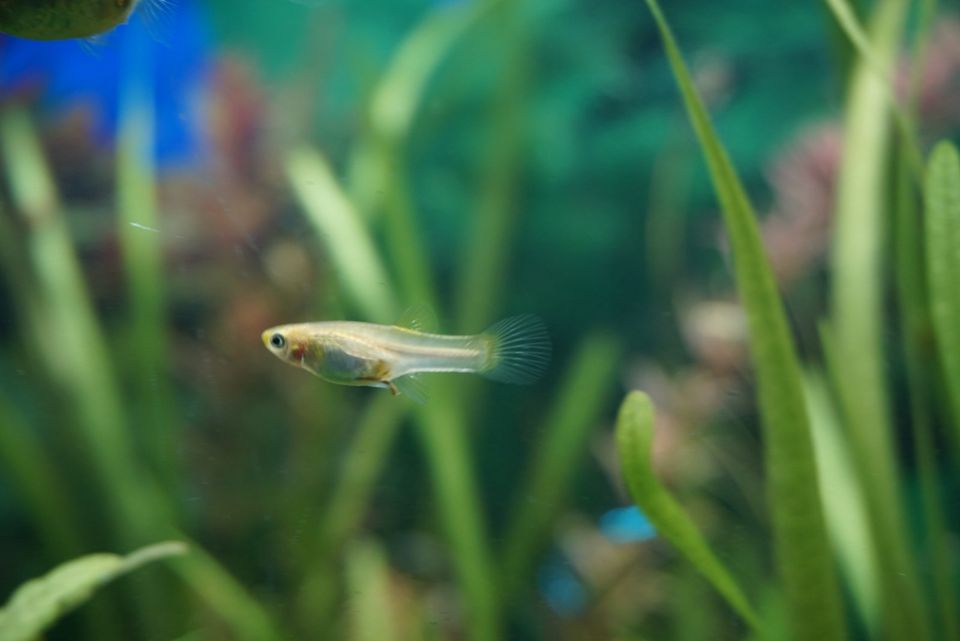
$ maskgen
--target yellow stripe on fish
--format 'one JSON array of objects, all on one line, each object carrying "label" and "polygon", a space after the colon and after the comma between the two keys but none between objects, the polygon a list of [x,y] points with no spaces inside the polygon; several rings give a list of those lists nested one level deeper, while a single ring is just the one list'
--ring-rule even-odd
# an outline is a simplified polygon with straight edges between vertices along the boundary
[{"label": "yellow stripe on fish", "polygon": [[263,343],[274,355],[291,365],[302,368],[327,381],[339,384],[389,388],[396,396],[401,390],[412,396],[403,382],[419,373],[438,372],[475,373],[497,381],[523,384],[533,382],[543,374],[550,360],[551,345],[544,323],[534,315],[520,315],[498,322],[481,334],[457,336],[428,333],[399,326],[347,321],[334,321],[290,324],[270,328],[262,333]]}]

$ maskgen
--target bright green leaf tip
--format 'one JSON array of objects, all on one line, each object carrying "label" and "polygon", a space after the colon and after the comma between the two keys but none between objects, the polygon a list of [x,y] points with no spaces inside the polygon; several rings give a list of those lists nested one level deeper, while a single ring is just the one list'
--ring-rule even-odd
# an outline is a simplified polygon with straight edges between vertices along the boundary
[{"label": "bright green leaf tip", "polygon": [[16,590],[8,602],[0,612],[0,641],[30,641],[39,637],[41,633],[58,619],[90,598],[96,590],[105,584],[145,564],[161,559],[186,553],[188,546],[179,542],[171,541],[144,547],[125,557],[112,554],[92,554],[62,564],[46,575],[28,582]]},{"label": "bright green leaf tip", "polygon": [[654,410],[651,402],[645,394],[634,391],[627,396],[620,409],[617,422],[616,438],[623,474],[632,497],[662,537],[667,540],[701,572],[737,613],[763,637],[760,619],[735,580],[709,547],[694,523],[672,496],[659,482],[654,473],[651,462],[654,420]]}]

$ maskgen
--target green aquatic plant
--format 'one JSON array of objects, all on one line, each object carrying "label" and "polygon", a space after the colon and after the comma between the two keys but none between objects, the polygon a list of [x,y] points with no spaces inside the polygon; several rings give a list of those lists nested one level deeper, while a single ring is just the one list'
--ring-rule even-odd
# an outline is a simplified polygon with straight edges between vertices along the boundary
[{"label": "green aquatic plant", "polygon": [[617,420],[616,437],[624,478],[632,498],[655,527],[658,534],[669,542],[703,575],[755,632],[763,638],[761,619],[737,582],[729,571],[713,552],[692,520],[664,486],[657,480],[652,467],[652,450],[654,427],[654,410],[650,399],[642,392],[631,392],[622,403]]},{"label": "green aquatic plant", "polygon": [[816,467],[797,354],[788,330],[782,303],[760,239],[752,207],[725,150],[716,134],[657,1],[647,0],[663,39],[666,52],[690,119],[702,148],[720,204],[731,245],[736,283],[747,318],[751,351],[757,378],[760,411],[763,424],[769,507],[772,514],[776,557],[786,601],[793,638],[838,641],[846,637],[839,592],[830,552],[816,478]]},{"label": "green aquatic plant", "polygon": [[0,611],[0,641],[30,641],[41,637],[43,631],[63,616],[86,601],[102,586],[146,564],[187,553],[187,547],[180,542],[166,542],[145,547],[125,556],[110,554],[95,554],[82,557],[60,565],[44,576],[26,583],[17,589]]}]

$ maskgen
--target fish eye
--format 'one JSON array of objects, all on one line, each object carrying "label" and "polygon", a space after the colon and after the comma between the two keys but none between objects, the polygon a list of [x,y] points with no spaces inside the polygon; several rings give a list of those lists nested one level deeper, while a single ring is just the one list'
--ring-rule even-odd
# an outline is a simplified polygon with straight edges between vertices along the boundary
[{"label": "fish eye", "polygon": [[274,333],[270,339],[270,345],[276,349],[280,349],[284,347],[286,343],[286,341],[283,335],[279,333]]}]

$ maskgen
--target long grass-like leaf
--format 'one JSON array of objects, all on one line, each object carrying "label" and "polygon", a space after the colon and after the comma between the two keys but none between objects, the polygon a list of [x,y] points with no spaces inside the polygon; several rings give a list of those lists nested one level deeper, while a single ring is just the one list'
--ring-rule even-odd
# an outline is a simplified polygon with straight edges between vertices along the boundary
[{"label": "long grass-like leaf", "polygon": [[389,285],[390,279],[366,228],[349,198],[342,190],[326,160],[313,149],[302,148],[291,153],[286,161],[288,175],[304,210],[328,252],[333,266],[350,300],[364,317],[376,322],[391,322],[395,318],[397,304]]},{"label": "long grass-like leaf", "polygon": [[858,479],[855,474],[848,447],[842,436],[842,426],[824,381],[813,373],[805,376],[805,390],[817,456],[820,485],[829,532],[838,557],[839,566],[844,575],[855,606],[869,632],[875,634],[880,624],[880,599],[875,561],[875,547]]},{"label": "long grass-like leaf", "polygon": [[927,272],[929,281],[931,314],[952,410],[955,442],[960,444],[960,292],[956,284],[956,277],[960,268],[960,156],[952,144],[944,142],[937,145],[931,154],[925,185],[926,216]]},{"label": "long grass-like leaf", "polygon": [[841,601],[831,557],[817,483],[817,473],[798,360],[789,332],[782,304],[760,238],[753,209],[732,164],[716,134],[657,1],[646,0],[661,33],[673,73],[681,91],[688,115],[700,142],[721,207],[731,247],[737,288],[748,319],[750,348],[756,375],[763,427],[769,503],[772,514],[778,566],[785,592],[793,638],[837,641],[846,637]]},{"label": "long grass-like leaf", "polygon": [[400,637],[397,622],[397,615],[391,602],[389,569],[386,557],[382,549],[372,541],[362,540],[351,545],[347,551],[347,588],[350,596],[349,609],[351,633],[349,637],[352,641],[394,641]]},{"label": "long grass-like leaf", "polygon": [[913,120],[908,112],[903,109],[896,96],[889,61],[874,51],[868,37],[847,0],[824,0],[835,19],[854,47],[863,64],[877,75],[877,80],[881,85],[900,133],[905,152],[910,168],[918,177],[922,170],[922,157]]},{"label": "long grass-like leaf", "polygon": [[30,123],[23,113],[7,112],[2,119],[2,148],[10,176],[11,189],[26,228],[26,251],[34,272],[43,311],[42,325],[26,328],[34,333],[47,369],[55,380],[71,393],[71,401],[77,409],[78,425],[83,428],[104,492],[117,512],[119,526],[127,537],[144,533],[150,520],[149,512],[160,503],[152,488],[133,465],[133,449],[126,431],[125,415],[109,362],[104,337],[96,319],[66,225],[62,219],[57,195]]},{"label": "long grass-like leaf", "polygon": [[[534,449],[537,453],[526,482],[517,492],[512,521],[506,537],[501,565],[505,595],[507,599],[529,580],[529,572],[574,480],[587,451],[587,440],[596,423],[597,416],[614,382],[618,364],[618,344],[609,336],[595,335],[584,340],[556,396],[557,400],[547,420],[542,443]],[[529,501],[529,497],[537,497],[534,502]]]},{"label": "long grass-like leaf", "polygon": [[654,408],[648,397],[640,392],[631,392],[622,403],[618,416],[616,431],[617,445],[624,477],[632,498],[655,527],[659,535],[668,541],[706,578],[737,613],[755,630],[761,630],[760,618],[733,577],[712,551],[697,527],[683,509],[657,479],[652,469],[651,452],[654,428]]},{"label": "long grass-like leaf", "polygon": [[143,57],[147,55],[141,39],[128,38],[125,59],[124,87],[118,139],[117,178],[118,236],[123,257],[129,301],[130,352],[129,374],[136,400],[138,431],[149,444],[145,450],[153,459],[153,465],[169,487],[175,487],[178,479],[175,454],[178,438],[171,410],[174,406],[169,378],[163,374],[168,370],[165,307],[163,287],[163,238],[156,200],[153,155],[153,97],[150,92],[152,78],[143,71],[153,67]]},{"label": "long grass-like leaf", "polygon": [[[452,557],[464,595],[470,635],[478,641],[489,641],[499,638],[499,607],[494,589],[494,568],[484,536],[485,530],[465,435],[466,421],[450,390],[438,382],[435,396],[416,413],[432,475],[433,486],[438,496],[439,511],[449,542]],[[315,219],[321,242],[341,268],[336,272],[345,286],[353,276],[343,269],[366,268],[365,282],[352,285],[354,293],[364,292],[364,305],[358,309],[371,320],[389,322],[394,314],[383,301],[394,300],[387,289],[382,300],[375,292],[371,272],[384,274],[376,287],[385,287],[386,271],[354,207],[335,183],[331,173],[314,153],[302,153],[291,156],[288,166],[293,182],[300,189],[304,205]],[[436,299],[430,279],[407,284],[405,289],[412,297],[421,292],[418,302],[428,304]],[[324,182],[321,192],[313,195],[328,197],[337,210],[337,220],[331,221],[312,197],[313,181],[318,179]],[[406,231],[400,232],[394,227],[387,229],[394,245],[405,246],[404,238],[414,233],[413,227],[402,226]],[[336,245],[342,240],[354,243],[363,250],[358,262]],[[400,270],[408,278],[417,279],[416,272],[427,267],[424,257],[416,254],[412,259],[421,265],[413,270]],[[327,228],[336,229],[334,234],[328,233]]]},{"label": "long grass-like leaf", "polygon": [[500,622],[500,599],[496,591],[495,570],[479,503],[480,497],[473,472],[466,435],[466,420],[449,388],[439,380],[435,383],[433,396],[427,405],[420,408],[417,417],[431,472],[433,489],[437,495],[440,515],[447,537],[451,555],[464,596],[469,636],[476,641],[492,641],[501,637]]},{"label": "long grass-like leaf", "polygon": [[[942,493],[934,440],[932,406],[936,396],[933,392],[938,381],[936,370],[929,363],[942,361],[937,358],[935,341],[929,339],[933,331],[923,238],[924,232],[916,190],[901,160],[897,159],[897,189],[894,243],[898,307],[900,315],[904,360],[908,385],[911,425],[922,512],[925,559],[932,577],[933,603],[937,612],[941,637],[951,639],[960,638],[956,591],[950,569],[948,537],[942,503]],[[914,77],[919,76],[921,64],[914,63]],[[922,53],[918,50],[915,58],[922,59]],[[929,3],[924,3],[924,8],[930,11]],[[919,42],[916,49],[923,49]]]},{"label": "long grass-like leaf", "polygon": [[493,8],[504,0],[485,0],[435,8],[405,39],[373,92],[368,111],[367,128],[351,159],[351,180],[353,199],[359,210],[368,217],[384,218],[388,254],[391,258],[400,290],[408,302],[437,308],[436,292],[421,238],[416,229],[414,204],[408,190],[404,145],[430,78],[455,45]]},{"label": "long grass-like leaf", "polygon": [[25,505],[34,516],[41,536],[48,543],[50,550],[58,554],[75,555],[82,551],[79,537],[73,522],[74,511],[68,501],[62,476],[43,451],[42,445],[5,396],[0,394],[0,472],[20,494]]},{"label": "long grass-like leaf", "polygon": [[0,611],[0,641],[31,641],[35,639],[58,619],[90,598],[96,590],[105,584],[147,563],[173,556],[184,554],[188,548],[179,542],[166,542],[143,548],[125,557],[109,554],[88,555],[59,566],[46,575],[22,585]]},{"label": "long grass-like leaf", "polygon": [[525,99],[530,83],[530,36],[525,33],[520,15],[520,3],[503,3],[491,21],[501,34],[504,57],[502,64],[505,70],[491,107],[489,146],[484,165],[485,173],[476,196],[477,204],[473,218],[473,230],[468,234],[458,287],[457,314],[457,328],[464,331],[473,331],[492,322],[496,304],[503,290],[503,279],[512,246],[513,231],[518,215],[516,197],[519,163],[523,146],[523,117],[526,106]]},{"label": "long grass-like leaf", "polygon": [[376,480],[386,461],[390,448],[410,406],[388,395],[382,395],[370,402],[356,428],[356,435],[341,463],[341,473],[319,523],[316,545],[309,555],[310,565],[298,598],[301,618],[306,629],[325,629],[336,603],[337,591],[333,587],[334,577],[333,566],[349,536],[359,525],[374,489]]},{"label": "long grass-like leaf", "polygon": [[191,554],[173,564],[173,568],[202,601],[215,613],[219,616],[232,633],[230,637],[241,641],[283,641],[284,637],[280,632],[278,626],[255,598],[223,567],[211,556],[197,545],[191,545]]},{"label": "long grass-like leaf", "polygon": [[885,290],[884,231],[889,210],[888,173],[891,144],[891,124],[887,81],[873,68],[892,69],[906,12],[905,0],[884,0],[876,5],[869,33],[875,63],[860,59],[852,76],[845,117],[843,160],[838,180],[832,261],[834,277],[831,305],[832,367],[853,456],[866,500],[875,541],[882,598],[883,625],[891,639],[927,641],[931,637],[920,589],[916,560],[911,555],[902,501],[900,477],[895,455],[884,350],[885,320],[883,299]]}]

